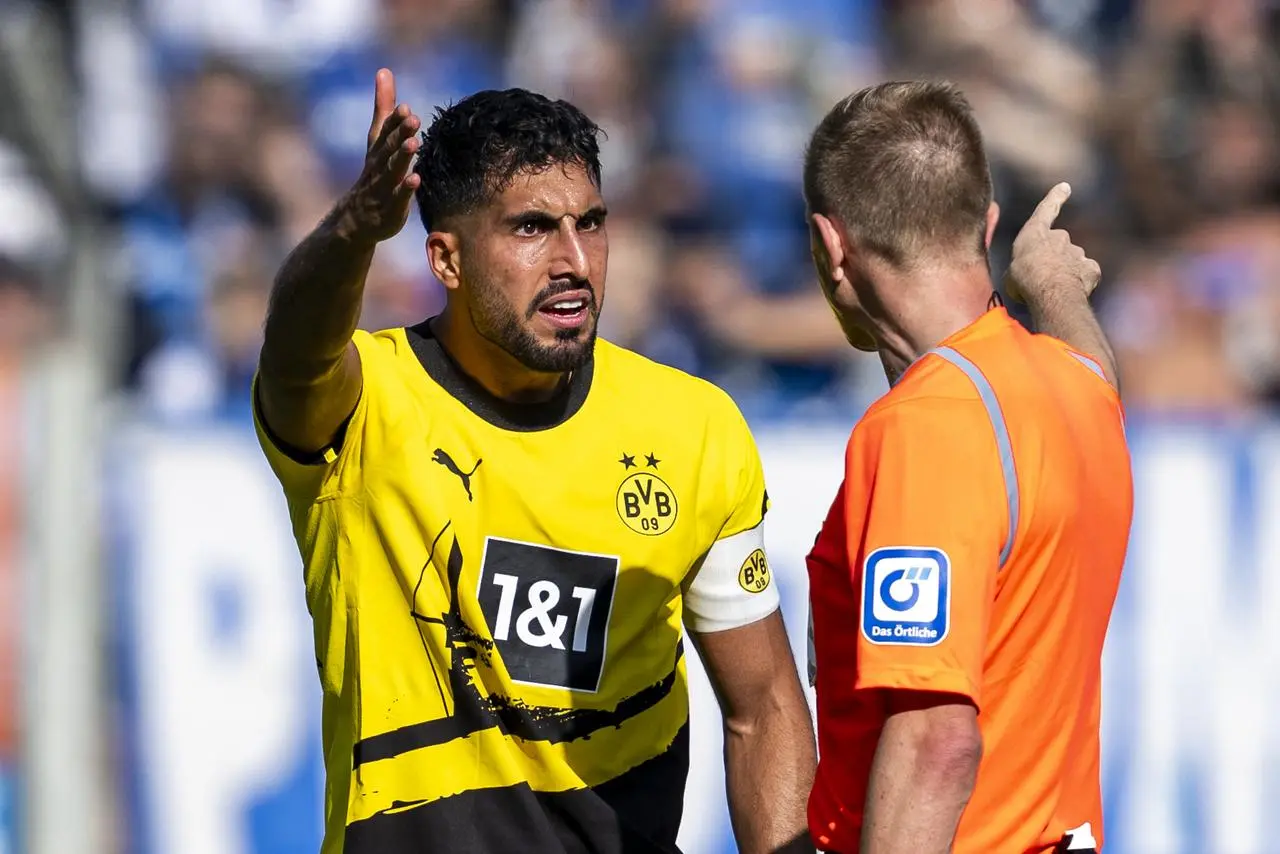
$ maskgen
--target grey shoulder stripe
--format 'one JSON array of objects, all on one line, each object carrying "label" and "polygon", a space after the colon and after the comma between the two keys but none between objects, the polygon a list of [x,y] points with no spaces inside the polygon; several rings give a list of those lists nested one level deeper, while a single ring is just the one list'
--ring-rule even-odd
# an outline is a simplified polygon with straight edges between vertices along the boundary
[{"label": "grey shoulder stripe", "polygon": [[1089,357],[1073,351],[1068,351],[1070,355],[1106,382],[1109,382],[1102,368],[1096,361]]},{"label": "grey shoulder stripe", "polygon": [[959,368],[975,386],[994,430],[1005,489],[1008,515],[1008,536],[1000,553],[999,566],[1003,568],[1011,553],[1019,524],[1020,498],[1010,435],[998,399],[992,386],[980,369],[969,359],[950,347],[944,347],[931,351]]}]

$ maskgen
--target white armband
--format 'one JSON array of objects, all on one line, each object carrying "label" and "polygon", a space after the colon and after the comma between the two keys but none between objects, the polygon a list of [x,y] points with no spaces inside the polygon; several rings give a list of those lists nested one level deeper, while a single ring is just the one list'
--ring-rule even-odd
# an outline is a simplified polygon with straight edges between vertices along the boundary
[{"label": "white armband", "polygon": [[764,553],[763,521],[754,528],[716,541],[708,552],[700,567],[685,583],[684,599],[685,623],[692,632],[707,633],[733,629],[762,619],[778,609],[781,601]]}]

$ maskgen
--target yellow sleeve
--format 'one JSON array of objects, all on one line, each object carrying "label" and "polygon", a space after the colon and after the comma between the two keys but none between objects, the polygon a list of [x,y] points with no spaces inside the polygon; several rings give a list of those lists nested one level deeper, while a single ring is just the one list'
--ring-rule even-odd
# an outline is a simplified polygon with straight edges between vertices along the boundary
[{"label": "yellow sleeve", "polygon": [[763,619],[777,610],[780,604],[779,592],[770,572],[765,548],[763,520],[768,504],[762,465],[756,444],[748,426],[734,403],[721,391],[724,402],[723,414],[712,427],[711,438],[725,478],[722,494],[728,499],[719,533],[699,564],[684,581],[685,623],[691,631],[701,633],[725,631]]},{"label": "yellow sleeve", "polygon": [[727,519],[717,539],[722,540],[760,526],[768,509],[768,499],[763,468],[756,443],[748,425],[738,408],[726,395],[728,412],[723,419],[724,425],[717,439],[722,443],[724,472],[727,480],[726,494],[729,500]]},{"label": "yellow sleeve", "polygon": [[361,394],[354,411],[340,432],[336,444],[304,460],[286,448],[274,437],[262,417],[258,397],[258,379],[255,375],[252,385],[252,407],[255,430],[259,443],[270,466],[282,486],[291,507],[309,504],[321,498],[338,494],[353,487],[357,479],[364,442],[373,409],[377,408],[378,384],[374,376],[379,366],[379,355],[375,341],[367,332],[357,331],[353,339],[360,352],[363,377]]}]

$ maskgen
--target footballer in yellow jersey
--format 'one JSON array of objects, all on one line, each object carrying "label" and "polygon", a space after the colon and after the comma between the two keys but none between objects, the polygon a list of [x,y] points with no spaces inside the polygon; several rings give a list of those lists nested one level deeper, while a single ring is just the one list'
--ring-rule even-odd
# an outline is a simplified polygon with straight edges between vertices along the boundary
[{"label": "footballer in yellow jersey", "polygon": [[[424,138],[408,108],[395,107],[389,72],[382,72],[365,172],[329,218],[292,253],[277,278],[253,397],[259,439],[284,491],[302,558],[324,700],[323,729],[327,784],[324,854],[506,854],[671,854],[676,851],[689,758],[684,631],[697,643],[724,710],[730,807],[741,852],[810,851],[803,810],[814,765],[812,730],[764,550],[763,521],[768,506],[761,464],[748,427],[727,394],[704,382],[595,338],[607,253],[595,126],[574,107],[520,90],[480,93],[440,112]],[[398,231],[414,190],[428,230],[427,260],[449,294],[446,309],[428,322],[372,334],[354,331],[365,274],[376,242]]]},{"label": "footballer in yellow jersey", "polygon": [[779,601],[763,555],[762,522],[767,502],[760,462],[747,426],[723,391],[602,341],[558,397],[531,411],[503,408],[467,383],[425,325],[356,336],[364,371],[364,391],[338,453],[319,465],[297,465],[262,434],[263,444],[287,495],[297,537],[306,557],[306,582],[329,713],[326,730],[335,818],[345,820],[347,851],[397,851],[411,837],[449,841],[441,850],[529,851],[547,828],[538,814],[551,809],[591,833],[629,837],[631,829],[647,828],[653,845],[633,850],[669,850],[678,828],[688,756],[682,620],[703,632],[743,625],[773,613]]}]

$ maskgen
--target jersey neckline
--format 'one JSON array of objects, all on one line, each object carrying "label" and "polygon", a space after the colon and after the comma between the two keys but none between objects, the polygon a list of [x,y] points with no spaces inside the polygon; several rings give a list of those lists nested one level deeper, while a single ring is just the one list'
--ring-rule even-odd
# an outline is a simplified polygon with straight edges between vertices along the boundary
[{"label": "jersey neckline", "polygon": [[910,372],[923,362],[927,356],[936,355],[938,350],[963,342],[984,337],[1004,329],[1017,322],[1009,315],[1006,307],[1002,304],[989,308],[965,326],[949,335],[910,363],[896,381],[890,384],[894,389],[904,381]]},{"label": "jersey neckline", "polygon": [[517,432],[533,432],[554,428],[564,423],[579,411],[587,399],[594,376],[595,360],[594,352],[581,367],[575,370],[566,386],[550,399],[541,403],[519,404],[503,400],[491,394],[476,380],[464,372],[444,348],[431,329],[432,318],[411,327],[403,327],[406,340],[421,366],[432,380],[476,415],[497,428]]}]

